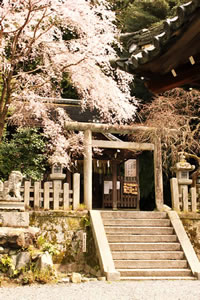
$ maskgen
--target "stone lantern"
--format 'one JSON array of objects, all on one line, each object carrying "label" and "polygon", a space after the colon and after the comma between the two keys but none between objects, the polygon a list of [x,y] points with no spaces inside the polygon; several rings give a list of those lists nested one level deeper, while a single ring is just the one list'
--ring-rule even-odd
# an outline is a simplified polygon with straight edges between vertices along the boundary
[{"label": "stone lantern", "polygon": [[50,179],[55,180],[61,180],[65,179],[66,175],[64,174],[63,173],[63,165],[59,163],[54,163],[52,166],[52,173],[50,175]]},{"label": "stone lantern", "polygon": [[187,186],[192,184],[192,179],[189,179],[189,172],[193,171],[196,168],[194,167],[196,166],[192,165],[185,160],[185,157],[184,152],[180,152],[179,155],[179,160],[171,170],[176,173],[176,177],[178,181],[179,188],[179,192],[181,190],[183,186]]},{"label": "stone lantern", "polygon": [[188,211],[188,186],[192,184],[192,179],[189,178],[189,172],[194,171],[195,167],[196,166],[192,165],[185,160],[185,156],[183,152],[179,152],[179,160],[171,170],[176,173],[176,178],[172,178],[171,181],[172,199],[172,203],[173,209],[181,210],[180,209],[180,208],[184,211]]},{"label": "stone lantern", "polygon": [[62,180],[64,180],[66,176],[67,175],[63,174],[63,165],[59,163],[54,163],[52,166],[52,172],[50,175],[50,179],[54,182],[52,183],[53,191],[53,208],[54,210],[58,210],[59,208],[60,195],[62,191]]},{"label": "stone lantern", "polygon": [[63,165],[59,163],[54,163],[52,166],[52,173],[50,174],[50,178],[53,182],[53,187],[54,189],[57,188],[61,189],[62,185],[62,180],[64,180],[66,176],[67,175],[63,174]]}]

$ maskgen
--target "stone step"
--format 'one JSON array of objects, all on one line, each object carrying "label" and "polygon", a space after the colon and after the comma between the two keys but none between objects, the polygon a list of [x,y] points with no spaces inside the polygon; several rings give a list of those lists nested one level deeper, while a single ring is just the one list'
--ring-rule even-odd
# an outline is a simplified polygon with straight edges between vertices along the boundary
[{"label": "stone step", "polygon": [[142,276],[138,277],[136,276],[132,277],[133,276],[129,277],[122,277],[119,279],[125,281],[138,280],[136,281],[141,280],[141,281],[146,280],[197,280],[197,278],[193,276],[155,276],[157,277],[149,276],[144,277]]},{"label": "stone step", "polygon": [[133,235],[129,234],[123,235],[117,235],[111,234],[113,235],[108,234],[107,236],[108,242],[175,242],[178,240],[176,235]]},{"label": "stone step", "polygon": [[152,251],[177,251],[175,250],[180,251],[181,249],[181,247],[179,243],[109,243],[111,251]]},{"label": "stone step", "polygon": [[105,219],[104,218],[103,223],[105,226],[121,226],[119,225],[126,226],[143,226],[148,227],[146,226],[155,227],[170,227],[171,225],[171,223],[169,219]]},{"label": "stone step", "polygon": [[151,269],[149,268],[156,269],[183,269],[188,268],[188,265],[186,260],[124,260],[120,259],[122,260],[114,260],[115,268],[120,269]]},{"label": "stone step", "polygon": [[151,219],[166,219],[167,217],[167,213],[165,212],[156,212],[138,211],[101,211],[101,215],[103,219],[108,219],[115,218],[113,219],[119,218],[124,219],[128,218],[129,219],[146,219],[144,218]]},{"label": "stone step", "polygon": [[182,277],[187,276],[191,277],[192,275],[192,273],[190,269],[118,269],[116,270],[120,272],[121,277],[144,277],[150,276],[155,277],[160,276],[176,277]]},{"label": "stone step", "polygon": [[112,251],[112,256],[114,260],[117,259],[124,259],[131,260],[129,259],[140,260],[151,260],[149,259],[158,260],[180,260],[185,258],[183,251],[163,251],[159,252],[153,251],[130,251],[126,252],[116,251]]},{"label": "stone step", "polygon": [[142,235],[170,235],[174,233],[174,231],[172,227],[140,227],[122,226],[114,226],[116,227],[110,226],[105,226],[105,230],[107,234],[119,234],[128,233]]}]

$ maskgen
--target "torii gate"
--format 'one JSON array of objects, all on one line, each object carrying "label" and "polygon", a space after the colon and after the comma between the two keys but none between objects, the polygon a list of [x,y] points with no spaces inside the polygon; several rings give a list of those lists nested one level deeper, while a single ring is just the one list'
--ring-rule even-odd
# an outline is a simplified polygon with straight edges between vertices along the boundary
[{"label": "torii gate", "polygon": [[[92,210],[92,148],[95,147],[103,148],[124,149],[143,151],[154,151],[154,167],[155,189],[155,197],[156,207],[159,211],[163,209],[163,187],[162,164],[161,143],[157,128],[153,127],[122,125],[116,125],[98,124],[90,123],[70,122],[66,122],[64,127],[68,130],[84,131],[84,144],[85,148],[84,163],[84,202],[88,210]],[[100,133],[127,134],[132,134],[137,131],[141,131],[146,132],[150,131],[154,132],[154,143],[144,143],[128,142],[116,141],[94,140],[92,138],[92,132]]]}]

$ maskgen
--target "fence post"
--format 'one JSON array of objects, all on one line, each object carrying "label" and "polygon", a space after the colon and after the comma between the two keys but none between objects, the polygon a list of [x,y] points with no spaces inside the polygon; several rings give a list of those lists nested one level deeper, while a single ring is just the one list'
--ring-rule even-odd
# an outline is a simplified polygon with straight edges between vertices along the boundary
[{"label": "fence post", "polygon": [[171,194],[172,200],[172,209],[178,211],[180,211],[179,194],[178,183],[177,178],[171,178],[170,181]]},{"label": "fence post", "polygon": [[188,212],[188,186],[185,186],[185,184],[182,188],[182,192],[183,206],[183,210],[184,212]]},{"label": "fence post", "polygon": [[75,210],[79,207],[80,201],[80,174],[78,173],[74,173],[73,176],[73,210]]},{"label": "fence post", "polygon": [[44,185],[44,210],[49,210],[50,206],[49,203],[49,182],[45,182]]},{"label": "fence post", "polygon": [[34,209],[39,209],[40,205],[40,182],[34,182]]},{"label": "fence post", "polygon": [[53,183],[53,209],[55,210],[59,210],[59,201],[60,195],[61,185],[61,181],[59,180],[54,180]]},{"label": "fence post", "polygon": [[24,201],[25,209],[29,208],[30,202],[30,190],[31,182],[29,181],[25,181],[24,186]]},{"label": "fence post", "polygon": [[63,186],[63,208],[64,210],[68,210],[69,208],[69,183],[64,183]]},{"label": "fence post", "polygon": [[191,208],[192,212],[196,212],[197,208],[197,198],[196,187],[192,187],[190,190],[191,196]]}]

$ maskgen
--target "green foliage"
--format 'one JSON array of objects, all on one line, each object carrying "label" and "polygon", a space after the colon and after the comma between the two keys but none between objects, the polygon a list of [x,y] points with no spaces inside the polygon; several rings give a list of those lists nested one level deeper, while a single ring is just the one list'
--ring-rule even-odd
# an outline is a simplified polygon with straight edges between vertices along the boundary
[{"label": "green foliage", "polygon": [[120,11],[125,9],[129,6],[128,5],[134,2],[134,0],[108,0],[108,1],[111,5],[112,9],[116,11]]},{"label": "green foliage", "polygon": [[7,274],[8,274],[10,278],[12,278],[18,275],[19,275],[20,271],[15,269],[15,267],[13,263],[12,257],[7,255],[8,254],[6,254],[2,256],[0,260],[0,272]]},{"label": "green foliage", "polygon": [[76,89],[73,85],[70,79],[70,77],[68,73],[66,72],[63,73],[63,78],[61,82],[62,96],[62,97],[68,99],[66,98],[71,99],[78,99],[79,97],[78,93],[77,93]]},{"label": "green foliage", "polygon": [[56,245],[54,245],[51,243],[46,241],[46,240],[43,236],[39,236],[37,240],[37,243],[42,252],[46,252],[46,251],[51,255],[58,255],[59,253],[59,252]]},{"label": "green foliage", "polygon": [[144,84],[144,81],[139,78],[135,76],[133,82],[132,81],[131,91],[133,96],[134,96],[138,99],[142,99],[146,102],[145,103],[151,100],[153,95],[146,87]]},{"label": "green foliage", "polygon": [[129,0],[109,0],[113,10],[116,12],[118,23],[117,21],[117,25],[125,32],[133,32],[141,29],[146,28],[167,18],[167,17],[171,17],[175,15],[177,7],[182,4],[188,2],[188,0]]},{"label": "green foliage", "polygon": [[42,59],[41,57],[37,57],[36,59],[35,57],[33,61],[33,59],[28,61],[19,62],[19,63],[16,67],[15,72],[14,70],[14,74],[17,74],[21,69],[25,72],[32,72],[32,74],[35,74],[41,71],[42,70],[37,69],[42,63]]},{"label": "green foliage", "polygon": [[62,34],[63,34],[62,36],[63,40],[68,41],[66,40],[77,39],[78,37],[78,35],[76,31],[70,28],[64,27],[66,28],[61,28]]},{"label": "green foliage", "polygon": [[129,4],[129,5],[126,10],[122,15],[123,30],[131,32],[132,31],[136,31],[140,29],[145,28],[166,18],[169,7],[168,3],[164,0],[157,0],[153,1],[149,0],[144,1],[136,0],[133,4]]},{"label": "green foliage", "polygon": [[33,264],[31,268],[27,271],[22,273],[17,282],[21,283],[23,285],[32,284],[36,282],[43,284],[50,283],[55,283],[57,279],[55,271],[53,269],[49,269],[37,270],[35,269],[35,265]]},{"label": "green foliage", "polygon": [[76,211],[82,211],[87,210],[86,205],[82,203],[80,205],[79,203],[78,209],[77,207]]},{"label": "green foliage", "polygon": [[50,269],[43,269],[45,270],[36,271],[33,273],[34,281],[35,281],[42,284],[51,283],[56,282],[56,278],[55,271]]},{"label": "green foliage", "polygon": [[11,267],[12,269],[13,267],[12,258],[6,254],[2,256],[0,260],[0,271],[4,273],[7,273]]},{"label": "green foliage", "polygon": [[89,216],[85,216],[81,218],[81,225],[85,228],[90,227],[91,226],[90,217]]},{"label": "green foliage", "polygon": [[31,178],[34,180],[40,180],[45,172],[47,165],[47,156],[45,153],[46,148],[46,144],[44,136],[36,129],[26,128],[19,128],[12,136],[10,140],[8,137],[4,137],[0,145],[0,175],[2,179],[7,179],[12,170],[18,170],[20,171],[29,178]]}]

